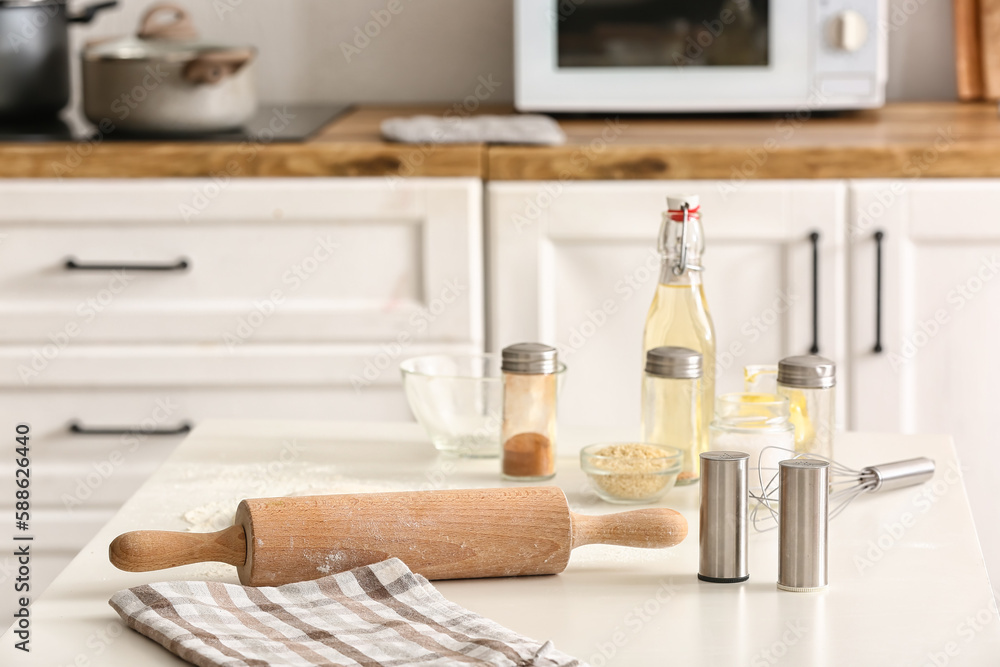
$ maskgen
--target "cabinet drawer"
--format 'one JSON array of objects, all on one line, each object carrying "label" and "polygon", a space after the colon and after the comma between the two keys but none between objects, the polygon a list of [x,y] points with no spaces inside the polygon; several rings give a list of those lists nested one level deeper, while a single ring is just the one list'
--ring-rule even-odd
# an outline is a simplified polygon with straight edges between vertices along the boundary
[{"label": "cabinet drawer", "polygon": [[203,194],[210,181],[4,182],[0,185],[0,235],[0,342],[198,342],[237,346],[247,342],[320,342],[395,341],[403,332],[411,341],[482,341],[481,184],[475,179],[414,180],[391,185],[383,179],[234,180],[209,201]]},{"label": "cabinet drawer", "polygon": [[[50,507],[115,506],[127,498],[161,463],[184,436],[176,428],[214,418],[394,421],[411,421],[397,365],[406,356],[433,353],[474,351],[464,346],[411,346],[395,357],[377,346],[247,346],[234,355],[224,351],[205,351],[193,346],[146,347],[69,347],[26,388],[19,381],[0,382],[0,437],[13,442],[17,422],[31,424],[32,500]],[[0,378],[17,377],[10,354],[24,358],[10,346],[0,348]],[[0,480],[13,478],[12,459],[0,461]],[[91,434],[89,430],[116,428],[121,433]],[[83,428],[70,429],[75,422]]]}]

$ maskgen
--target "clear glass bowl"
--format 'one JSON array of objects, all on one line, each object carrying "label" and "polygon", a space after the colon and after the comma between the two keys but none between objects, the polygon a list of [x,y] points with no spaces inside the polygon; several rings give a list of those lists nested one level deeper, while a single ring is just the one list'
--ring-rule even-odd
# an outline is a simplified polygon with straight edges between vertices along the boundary
[{"label": "clear glass bowl", "polygon": [[[589,445],[580,451],[581,469],[587,474],[597,495],[606,502],[627,504],[655,502],[674,487],[682,468],[684,452],[679,448],[651,443],[600,443]],[[662,455],[653,457],[641,456],[598,455],[603,449],[613,446],[624,446],[634,444],[659,449]]]},{"label": "clear glass bowl", "polygon": [[[499,456],[502,418],[502,381],[499,354],[449,354],[421,356],[405,360],[400,365],[406,396],[412,412],[438,450],[465,457],[480,458],[494,458]],[[560,363],[557,372],[557,392],[562,383],[566,366]]]}]

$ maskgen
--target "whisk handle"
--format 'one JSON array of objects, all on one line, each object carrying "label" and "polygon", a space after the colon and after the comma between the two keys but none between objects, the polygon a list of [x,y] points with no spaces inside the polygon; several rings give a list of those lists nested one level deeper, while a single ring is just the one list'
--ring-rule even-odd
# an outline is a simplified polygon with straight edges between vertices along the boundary
[{"label": "whisk handle", "polygon": [[869,490],[873,492],[891,490],[920,484],[931,479],[935,471],[935,461],[926,457],[920,457],[862,468],[862,473],[870,473],[875,476],[876,484]]}]

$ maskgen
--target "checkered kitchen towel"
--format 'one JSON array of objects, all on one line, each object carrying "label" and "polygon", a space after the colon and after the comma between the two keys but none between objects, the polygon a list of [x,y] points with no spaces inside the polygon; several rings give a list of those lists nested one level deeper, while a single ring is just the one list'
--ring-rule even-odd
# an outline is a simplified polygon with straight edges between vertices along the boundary
[{"label": "checkered kitchen towel", "polygon": [[448,601],[422,576],[413,574],[402,561],[395,558],[317,580],[275,587],[247,587],[216,582],[170,581],[141,586],[117,592],[109,602],[129,627],[154,640],[182,658],[201,667],[246,667],[331,665],[400,666],[487,665],[557,667],[587,667],[581,662],[554,649],[551,642],[542,643],[522,636]]}]

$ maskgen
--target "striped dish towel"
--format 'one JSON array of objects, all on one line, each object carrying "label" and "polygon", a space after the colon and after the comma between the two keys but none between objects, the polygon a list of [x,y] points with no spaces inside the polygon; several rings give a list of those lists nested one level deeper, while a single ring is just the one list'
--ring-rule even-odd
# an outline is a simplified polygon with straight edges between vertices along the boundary
[{"label": "striped dish towel", "polygon": [[543,643],[524,637],[446,600],[424,577],[412,573],[403,562],[395,558],[317,580],[275,587],[253,587],[202,581],[170,581],[141,586],[117,592],[109,602],[129,627],[154,640],[183,659],[201,667],[246,667],[331,665],[402,666],[487,665],[557,667],[587,667],[581,662],[556,650],[550,642]]}]

